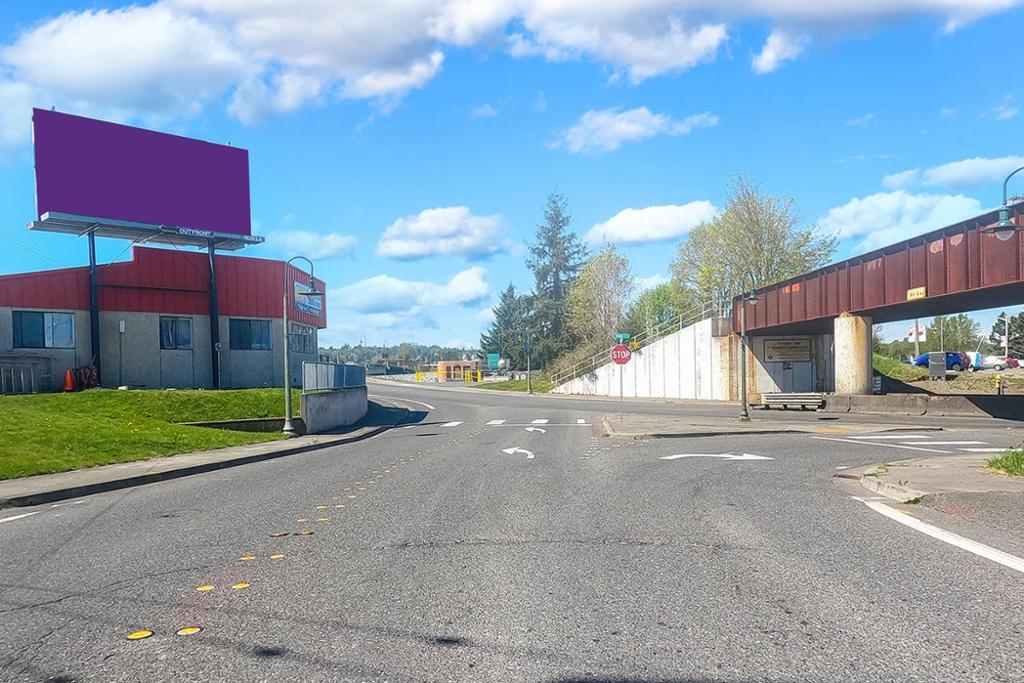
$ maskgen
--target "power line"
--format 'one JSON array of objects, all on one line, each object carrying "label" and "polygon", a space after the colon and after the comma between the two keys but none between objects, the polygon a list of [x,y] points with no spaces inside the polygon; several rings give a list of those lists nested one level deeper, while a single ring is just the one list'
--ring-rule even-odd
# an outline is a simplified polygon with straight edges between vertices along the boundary
[{"label": "power line", "polygon": [[15,240],[4,233],[0,231],[0,237],[9,242],[40,258],[48,261],[62,268],[67,268],[68,266],[57,261],[50,257],[38,252]]}]

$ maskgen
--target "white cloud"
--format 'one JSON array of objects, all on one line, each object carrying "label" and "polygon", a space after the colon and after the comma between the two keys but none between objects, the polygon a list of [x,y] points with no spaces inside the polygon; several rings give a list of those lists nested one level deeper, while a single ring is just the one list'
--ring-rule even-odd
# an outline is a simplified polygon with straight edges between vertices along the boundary
[{"label": "white cloud", "polygon": [[469,258],[480,258],[506,250],[506,245],[501,236],[504,226],[502,215],[476,216],[466,206],[427,208],[416,215],[400,218],[385,229],[377,246],[377,254],[383,257],[402,260],[413,260],[438,255],[459,255]]},{"label": "white cloud", "polygon": [[719,120],[716,115],[706,112],[692,115],[678,121],[665,114],[654,114],[644,106],[623,111],[617,109],[591,110],[584,113],[575,125],[560,132],[559,137],[548,146],[555,148],[563,148],[574,154],[594,154],[616,150],[624,143],[633,142],[660,135],[674,136],[687,134],[698,128],[717,126]]},{"label": "white cloud", "polygon": [[344,309],[366,314],[416,314],[430,307],[457,306],[468,306],[479,302],[490,293],[485,279],[486,269],[476,266],[457,273],[446,284],[405,280],[382,274],[331,291],[329,298],[339,302]]},{"label": "white cloud", "polygon": [[884,176],[882,182],[882,186],[887,189],[894,190],[907,188],[915,184],[919,178],[920,170],[915,168]]},{"label": "white cloud", "polygon": [[847,126],[856,127],[864,127],[873,121],[876,116],[872,113],[868,113],[862,116],[849,119],[846,123]]},{"label": "white cloud", "polygon": [[0,80],[0,100],[3,104],[0,108],[0,149],[17,147],[27,143],[31,140],[31,110],[35,96],[32,89],[24,83]]},{"label": "white cloud", "polygon": [[304,230],[277,230],[267,236],[267,244],[281,254],[289,256],[299,254],[315,259],[326,259],[350,254],[359,240],[356,236],[334,232],[322,234]]},{"label": "white cloud", "polygon": [[976,199],[961,195],[915,194],[900,190],[892,192],[874,194],[861,198],[854,198],[844,205],[830,209],[817,225],[823,232],[836,234],[842,239],[856,239],[855,252],[862,253],[914,236],[949,225],[981,213],[981,204]]},{"label": "white cloud", "polygon": [[637,278],[636,283],[637,287],[636,291],[640,293],[671,281],[668,277],[659,273],[657,273],[650,276]]},{"label": "white cloud", "polygon": [[922,185],[929,186],[970,187],[1003,180],[1007,174],[1024,165],[1024,156],[1005,156],[993,158],[976,157],[948,163],[933,167],[925,170],[922,176]]},{"label": "white cloud", "polygon": [[992,118],[998,121],[1004,121],[1012,119],[1018,116],[1020,112],[1020,107],[1015,102],[1015,98],[1009,95],[1004,97],[1003,102],[985,112],[982,116],[985,118]]},{"label": "white cloud", "polygon": [[754,56],[752,60],[752,68],[755,73],[762,74],[768,73],[776,70],[785,62],[792,60],[804,52],[807,42],[806,37],[795,35],[783,30],[776,29],[771,32],[760,53]]},{"label": "white cloud", "polygon": [[476,322],[482,325],[487,325],[495,321],[495,316],[493,307],[489,306],[480,309],[475,315],[474,318]]},{"label": "white cloud", "polygon": [[486,103],[471,109],[470,115],[474,118],[490,118],[496,116],[498,112],[493,106],[488,103]]},{"label": "white cloud", "polygon": [[697,226],[714,218],[718,210],[707,200],[698,200],[682,205],[670,205],[650,206],[638,209],[628,208],[621,211],[606,221],[594,225],[586,234],[585,239],[592,243],[608,242],[625,245],[641,244],[675,239],[684,235]]}]

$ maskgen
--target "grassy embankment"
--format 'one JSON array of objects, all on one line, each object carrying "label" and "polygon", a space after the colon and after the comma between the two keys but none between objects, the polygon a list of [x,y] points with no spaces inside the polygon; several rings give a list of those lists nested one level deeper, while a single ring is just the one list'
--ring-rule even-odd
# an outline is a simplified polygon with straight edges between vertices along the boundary
[{"label": "grassy embankment", "polygon": [[1002,377],[1005,392],[1015,394],[1024,393],[1024,373],[1015,371],[997,373],[993,371],[949,373],[947,381],[931,381],[927,379],[928,372],[926,368],[913,366],[888,357],[875,354],[872,359],[875,372],[883,376],[883,389],[889,391],[900,391],[899,383],[907,384],[921,391],[942,394],[996,394],[994,377],[998,374]]},{"label": "grassy embankment", "polygon": [[[470,385],[479,388],[500,391],[504,391],[527,392],[527,380],[522,380],[510,380],[499,382],[485,382]],[[554,388],[554,384],[549,380],[545,378],[535,378],[532,383],[533,393],[548,393]]]},{"label": "grassy embankment", "polygon": [[1024,450],[1018,449],[990,459],[986,462],[988,467],[1006,474],[1024,477]]},{"label": "grassy embankment", "polygon": [[[123,391],[99,389],[76,393],[0,396],[0,479],[5,479],[65,471],[106,464],[140,460],[186,452],[282,439],[280,433],[258,433],[185,426],[174,423],[185,422],[283,416],[283,392],[279,389],[259,389],[212,391]],[[297,391],[292,405],[298,406]]]}]

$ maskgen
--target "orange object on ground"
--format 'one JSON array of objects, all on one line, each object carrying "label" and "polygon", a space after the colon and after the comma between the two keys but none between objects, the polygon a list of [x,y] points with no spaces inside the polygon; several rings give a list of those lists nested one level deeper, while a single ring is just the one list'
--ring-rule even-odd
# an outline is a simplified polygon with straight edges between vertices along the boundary
[{"label": "orange object on ground", "polygon": [[65,378],[64,391],[69,392],[74,391],[74,385],[73,380],[72,373],[70,369],[66,370]]}]

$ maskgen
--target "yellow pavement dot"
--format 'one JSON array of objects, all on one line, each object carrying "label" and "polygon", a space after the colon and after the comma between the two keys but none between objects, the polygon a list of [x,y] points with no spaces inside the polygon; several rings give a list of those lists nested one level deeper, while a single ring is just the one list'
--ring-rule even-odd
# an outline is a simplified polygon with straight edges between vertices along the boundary
[{"label": "yellow pavement dot", "polygon": [[184,627],[176,631],[176,635],[183,636],[193,635],[198,633],[202,631],[202,627],[189,626],[191,627]]},{"label": "yellow pavement dot", "polygon": [[303,529],[305,530],[300,530],[297,535],[307,536],[309,535],[313,535],[314,531],[308,530]]},{"label": "yellow pavement dot", "polygon": [[155,634],[149,630],[139,630],[128,634],[125,637],[129,640],[139,640],[147,638]]},{"label": "yellow pavement dot", "polygon": [[232,585],[231,588],[237,590],[245,589],[251,586],[249,585],[251,584],[244,582],[240,582]]},{"label": "yellow pavement dot", "polygon": [[334,507],[337,509],[341,509],[346,507],[346,505],[344,504],[336,504]]},{"label": "yellow pavement dot", "polygon": [[355,499],[359,496],[352,494],[351,494],[347,496],[347,498],[351,499]]},{"label": "yellow pavement dot", "polygon": [[308,518],[302,517],[301,517],[297,519],[297,522],[301,523],[305,523],[309,521]]},{"label": "yellow pavement dot", "polygon": [[248,554],[241,556],[239,559],[243,561],[250,561],[254,559],[255,559],[253,555],[249,555]]},{"label": "yellow pavement dot", "polygon": [[204,592],[209,591],[214,589],[214,585],[208,584],[204,584],[199,586],[194,589],[199,592]]},{"label": "yellow pavement dot", "polygon": [[270,535],[271,537],[276,538],[283,537],[288,535],[288,532],[272,532]]},{"label": "yellow pavement dot", "polygon": [[315,507],[318,510],[326,510],[328,506],[324,505],[319,505]]},{"label": "yellow pavement dot", "polygon": [[345,487],[344,486],[343,491],[351,491],[352,489],[352,487]]},{"label": "yellow pavement dot", "polygon": [[366,491],[367,489],[367,487],[363,486],[357,488],[357,491]]},{"label": "yellow pavement dot", "polygon": [[364,483],[365,482],[360,481],[356,481],[355,484],[356,485],[360,485]]},{"label": "yellow pavement dot", "polygon": [[325,517],[320,517],[322,518],[317,518],[316,522],[325,522],[329,521],[329,518]]},{"label": "yellow pavement dot", "polygon": [[270,554],[270,559],[275,559],[273,560],[282,559],[286,556],[285,555],[281,553]]}]

